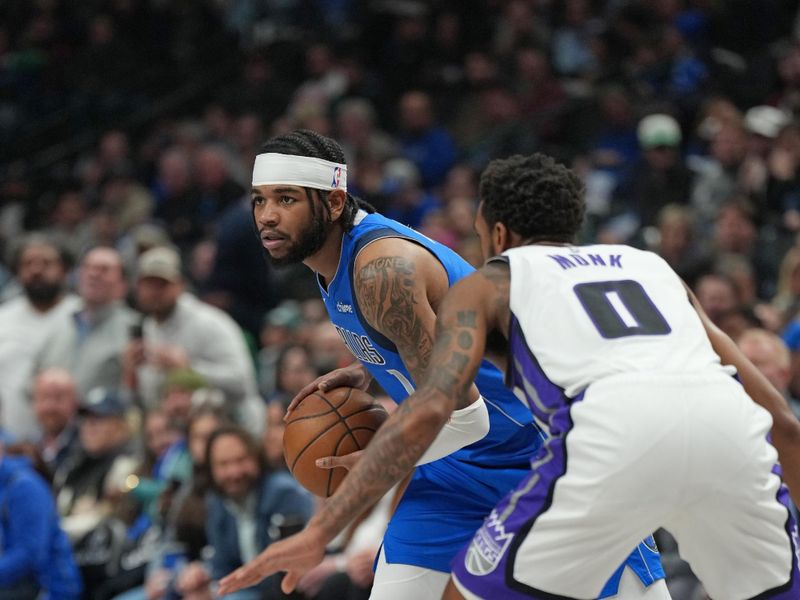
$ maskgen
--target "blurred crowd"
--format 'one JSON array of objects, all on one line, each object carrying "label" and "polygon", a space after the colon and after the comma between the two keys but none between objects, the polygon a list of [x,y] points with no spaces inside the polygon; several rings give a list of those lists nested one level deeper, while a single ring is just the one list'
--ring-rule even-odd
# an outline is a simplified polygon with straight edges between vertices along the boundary
[{"label": "blurred crowd", "polygon": [[[52,598],[133,599],[214,598],[214,580],[307,521],[315,502],[287,473],[281,447],[283,411],[294,394],[314,378],[353,360],[326,316],[306,267],[271,267],[255,237],[248,196],[250,168],[262,142],[271,135],[307,127],[339,140],[347,153],[349,189],[384,213],[453,248],[475,266],[482,261],[473,228],[480,172],[492,158],[543,150],[574,168],[586,184],[588,216],[582,242],[628,243],[657,252],[688,282],[715,323],[733,337],[800,415],[800,52],[800,0],[159,0],[6,0],[0,4],[0,533],[0,598],[33,599],[44,588]],[[330,556],[301,583],[297,598],[367,598],[374,555],[393,500],[388,496],[330,548]],[[702,590],[663,532],[660,538],[675,600],[702,599]],[[274,578],[241,598],[282,598]]]}]

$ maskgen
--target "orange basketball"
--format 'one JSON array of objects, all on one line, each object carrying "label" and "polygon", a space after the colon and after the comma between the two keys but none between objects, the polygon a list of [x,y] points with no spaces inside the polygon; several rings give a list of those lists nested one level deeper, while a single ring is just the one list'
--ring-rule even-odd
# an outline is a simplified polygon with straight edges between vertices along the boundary
[{"label": "orange basketball", "polygon": [[363,449],[371,439],[377,430],[388,417],[386,410],[367,393],[356,388],[341,387],[325,392],[318,390],[304,399],[292,413],[286,425],[283,438],[284,455],[289,469],[298,482],[315,495],[325,497],[332,495],[347,473],[346,468],[322,469],[315,465],[317,459],[329,456],[342,456]]}]

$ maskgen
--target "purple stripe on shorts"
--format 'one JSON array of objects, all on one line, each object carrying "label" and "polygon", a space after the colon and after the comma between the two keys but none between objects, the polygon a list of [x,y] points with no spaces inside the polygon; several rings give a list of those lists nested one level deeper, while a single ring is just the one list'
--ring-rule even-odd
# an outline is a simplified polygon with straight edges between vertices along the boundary
[{"label": "purple stripe on shorts", "polygon": [[[467,546],[454,559],[453,572],[460,583],[474,594],[482,598],[501,598],[509,600],[528,600],[532,598],[553,599],[560,598],[544,592],[538,592],[513,580],[513,562],[517,549],[534,523],[537,517],[550,507],[556,482],[566,472],[566,435],[549,439],[537,455],[532,472],[511,492],[501,500]],[[569,421],[568,407],[564,414]],[[566,429],[572,428],[570,422]]]},{"label": "purple stripe on shorts", "polygon": [[[776,498],[787,510],[787,517],[785,528],[791,544],[792,554],[791,576],[787,583],[776,588],[763,592],[751,600],[800,600],[800,571],[798,567],[798,527],[791,509],[792,502],[787,488],[783,483],[778,490]],[[781,465],[777,464],[772,469],[773,473],[782,477]]]}]

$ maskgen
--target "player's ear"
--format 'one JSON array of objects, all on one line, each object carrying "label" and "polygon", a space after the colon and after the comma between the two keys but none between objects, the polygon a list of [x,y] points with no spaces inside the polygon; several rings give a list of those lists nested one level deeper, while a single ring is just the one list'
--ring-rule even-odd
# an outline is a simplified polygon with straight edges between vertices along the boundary
[{"label": "player's ear", "polygon": [[328,200],[330,211],[331,220],[334,221],[338,220],[342,213],[347,199],[346,192],[340,189],[333,189],[328,194]]},{"label": "player's ear", "polygon": [[498,221],[492,226],[491,235],[491,239],[495,255],[500,254],[511,247],[511,231],[502,223]]}]

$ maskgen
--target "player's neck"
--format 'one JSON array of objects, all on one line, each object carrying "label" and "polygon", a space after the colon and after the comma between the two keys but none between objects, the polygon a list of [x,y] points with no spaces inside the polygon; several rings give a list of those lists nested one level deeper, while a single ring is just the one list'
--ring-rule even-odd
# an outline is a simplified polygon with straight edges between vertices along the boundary
[{"label": "player's neck", "polygon": [[335,277],[339,264],[341,255],[342,243],[344,233],[340,224],[337,221],[333,226],[330,232],[322,246],[314,255],[310,256],[303,261],[311,270],[319,274],[327,285]]}]

